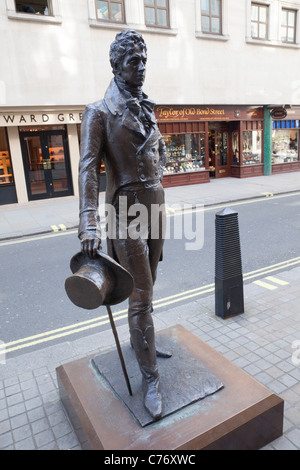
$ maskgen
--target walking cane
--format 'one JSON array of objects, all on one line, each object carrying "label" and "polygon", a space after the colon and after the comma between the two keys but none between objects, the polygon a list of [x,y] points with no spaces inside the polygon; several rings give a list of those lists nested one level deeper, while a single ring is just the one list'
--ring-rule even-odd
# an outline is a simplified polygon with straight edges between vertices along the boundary
[{"label": "walking cane", "polygon": [[132,396],[132,391],[131,387],[126,368],[124,359],[120,345],[118,335],[114,321],[113,316],[111,309],[109,305],[106,305],[106,306],[108,313],[110,322],[114,336],[120,361],[127,386],[130,396]]}]

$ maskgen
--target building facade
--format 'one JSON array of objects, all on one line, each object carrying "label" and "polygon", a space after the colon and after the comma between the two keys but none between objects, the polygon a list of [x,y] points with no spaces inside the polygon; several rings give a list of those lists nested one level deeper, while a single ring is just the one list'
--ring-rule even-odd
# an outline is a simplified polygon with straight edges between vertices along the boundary
[{"label": "building facade", "polygon": [[[143,33],[148,48],[148,68],[144,90],[157,104],[155,110],[160,129],[167,145],[168,159],[163,182],[165,187],[207,182],[212,178],[229,177],[243,177],[300,170],[299,152],[300,110],[300,0],[107,0],[3,0],[0,4],[0,48],[2,60],[0,79],[0,204],[21,203],[43,198],[60,197],[79,193],[77,185],[81,120],[85,105],[102,98],[113,75],[109,63],[108,50],[118,31],[131,28]],[[105,189],[105,170],[103,166],[101,176],[101,188]]]}]

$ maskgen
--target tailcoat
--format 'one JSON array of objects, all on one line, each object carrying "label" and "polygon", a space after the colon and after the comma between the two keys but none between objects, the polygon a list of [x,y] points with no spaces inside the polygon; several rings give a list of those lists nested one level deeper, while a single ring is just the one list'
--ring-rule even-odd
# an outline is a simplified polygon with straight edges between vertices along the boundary
[{"label": "tailcoat", "polygon": [[[81,128],[80,160],[79,177],[80,207],[79,239],[89,232],[95,232],[99,227],[98,203],[100,184],[100,167],[103,160],[106,172],[106,192],[105,203],[113,205],[120,190],[137,185],[150,189],[161,182],[166,161],[166,148],[158,127],[154,113],[154,103],[143,93],[142,103],[135,97],[128,98],[121,92],[114,78],[110,83],[103,100],[87,105],[84,111]],[[150,122],[150,128],[146,130],[140,118],[141,105],[148,110],[147,115]],[[111,243],[107,240],[108,254],[118,261],[116,254]]]}]

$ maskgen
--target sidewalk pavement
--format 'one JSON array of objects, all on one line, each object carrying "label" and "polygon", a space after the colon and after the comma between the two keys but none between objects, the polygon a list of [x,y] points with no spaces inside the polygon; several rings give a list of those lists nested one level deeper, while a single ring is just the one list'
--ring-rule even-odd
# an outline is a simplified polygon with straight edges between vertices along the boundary
[{"label": "sidewalk pavement", "polygon": [[[158,309],[154,316],[156,331],[161,330],[177,324],[181,324],[272,391],[285,400],[284,434],[263,449],[270,450],[300,450],[300,267],[295,267],[287,271],[276,273],[276,281],[272,281],[273,289],[269,290],[253,282],[244,285],[245,313],[225,320],[215,316],[214,295],[196,297],[194,301],[172,308]],[[113,335],[106,331],[43,348],[38,351],[28,352],[14,358],[7,358],[6,363],[0,365],[0,450],[66,450],[80,450],[81,448],[60,400],[56,379],[56,368],[62,364],[115,347]],[[261,196],[261,192],[276,194],[299,190],[299,175],[290,174],[268,177],[260,177],[246,180],[226,179],[203,185],[166,189],[167,205],[182,202],[194,205],[201,204],[214,204]],[[31,218],[26,229],[38,231],[48,226],[45,222],[48,213],[52,217],[51,224],[72,223],[76,226],[78,200],[74,198],[65,198],[69,201],[45,201],[28,205],[0,208],[0,230],[5,226],[4,212],[8,209],[11,231],[6,225],[6,237],[25,235],[18,224],[13,224],[13,213],[24,220]],[[129,340],[128,325],[118,325],[118,332],[122,343]],[[47,213],[43,219],[45,208]]]}]

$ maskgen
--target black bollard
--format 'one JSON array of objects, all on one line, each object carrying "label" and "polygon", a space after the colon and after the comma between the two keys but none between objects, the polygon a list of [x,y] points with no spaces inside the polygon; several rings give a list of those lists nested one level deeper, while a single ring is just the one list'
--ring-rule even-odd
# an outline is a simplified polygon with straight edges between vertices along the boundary
[{"label": "black bollard", "polygon": [[215,314],[223,318],[244,313],[243,277],[242,272],[241,252],[239,231],[238,218],[238,213],[227,208],[216,214],[215,228],[216,232],[215,272]]}]

